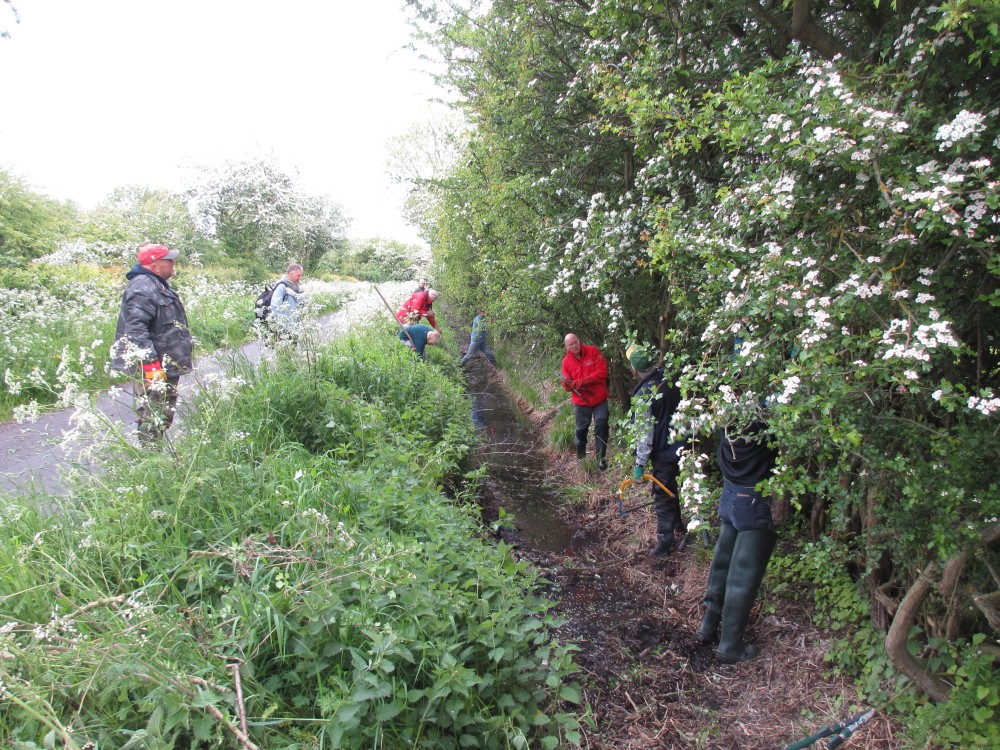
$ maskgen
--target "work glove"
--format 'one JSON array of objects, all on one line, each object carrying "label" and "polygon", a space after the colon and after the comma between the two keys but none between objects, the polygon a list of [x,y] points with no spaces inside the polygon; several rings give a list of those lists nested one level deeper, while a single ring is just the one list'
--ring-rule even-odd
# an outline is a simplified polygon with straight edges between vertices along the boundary
[{"label": "work glove", "polygon": [[156,382],[165,382],[167,377],[160,360],[156,360],[149,363],[144,363],[142,367],[145,384],[149,386]]},{"label": "work glove", "polygon": [[639,482],[643,481],[644,467],[637,465],[635,465],[633,469],[633,479],[635,482]]}]

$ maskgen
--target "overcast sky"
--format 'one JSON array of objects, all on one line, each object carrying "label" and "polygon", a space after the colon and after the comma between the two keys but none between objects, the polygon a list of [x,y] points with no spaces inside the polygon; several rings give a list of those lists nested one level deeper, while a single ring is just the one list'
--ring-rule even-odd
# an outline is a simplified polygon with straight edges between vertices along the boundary
[{"label": "overcast sky", "polygon": [[400,217],[402,194],[384,174],[387,140],[430,116],[429,99],[439,95],[417,54],[403,49],[409,39],[403,0],[68,0],[13,0],[21,19],[16,25],[7,5],[0,2],[0,28],[11,36],[0,40],[0,166],[25,179],[40,192],[90,208],[115,187],[132,184],[181,190],[195,165],[255,154],[272,154],[288,172],[297,171],[306,192],[331,196],[353,219],[351,237],[383,236],[413,242],[417,234]]}]

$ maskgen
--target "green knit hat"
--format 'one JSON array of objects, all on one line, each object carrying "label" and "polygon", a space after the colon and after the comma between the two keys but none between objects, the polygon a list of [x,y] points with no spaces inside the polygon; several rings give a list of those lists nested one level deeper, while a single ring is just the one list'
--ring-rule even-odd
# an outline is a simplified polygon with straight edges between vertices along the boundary
[{"label": "green knit hat", "polygon": [[655,363],[652,357],[645,351],[637,347],[629,347],[626,352],[630,366],[637,372],[644,372],[653,369]]}]

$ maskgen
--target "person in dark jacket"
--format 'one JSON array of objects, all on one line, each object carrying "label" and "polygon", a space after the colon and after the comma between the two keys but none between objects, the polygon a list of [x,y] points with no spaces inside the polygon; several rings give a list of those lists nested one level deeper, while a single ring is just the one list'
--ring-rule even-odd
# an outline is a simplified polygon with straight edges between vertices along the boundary
[{"label": "person in dark jacket", "polygon": [[755,599],[776,542],[770,498],[755,488],[773,472],[778,453],[768,444],[765,422],[757,420],[734,435],[730,426],[722,429],[717,457],[724,481],[719,506],[721,528],[711,564],[704,603],[706,609],[695,639],[703,643],[719,643],[715,654],[718,660],[728,663],[750,660],[758,653],[758,647],[744,642],[744,636]]},{"label": "person in dark jacket", "polygon": [[138,251],[137,262],[125,275],[128,283],[123,294],[114,342],[111,349],[112,368],[132,375],[140,442],[148,444],[161,440],[175,417],[180,376],[191,371],[193,344],[183,304],[168,282],[175,273],[178,252],[160,244],[147,244]]},{"label": "person in dark jacket", "polygon": [[633,421],[639,421],[640,428],[635,450],[634,480],[641,483],[644,473],[649,473],[673,495],[668,494],[656,482],[652,483],[653,503],[657,518],[657,543],[650,554],[656,557],[667,557],[675,548],[675,534],[679,542],[684,539],[685,527],[681,513],[678,484],[679,466],[679,452],[686,446],[683,441],[671,442],[670,437],[672,419],[680,401],[680,391],[672,379],[665,379],[663,370],[657,367],[650,355],[640,349],[630,348],[627,353],[631,371],[641,380],[632,391]]}]

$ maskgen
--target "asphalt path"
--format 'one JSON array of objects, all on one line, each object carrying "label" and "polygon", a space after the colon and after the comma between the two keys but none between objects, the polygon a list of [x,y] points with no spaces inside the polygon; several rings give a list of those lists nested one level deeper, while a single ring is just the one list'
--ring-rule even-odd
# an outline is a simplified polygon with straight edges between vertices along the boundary
[{"label": "asphalt path", "polygon": [[[76,408],[44,411],[36,421],[28,423],[9,422],[0,424],[0,492],[17,494],[58,496],[66,492],[61,481],[73,466],[88,472],[98,470],[85,459],[87,449],[94,441],[79,440],[64,445],[64,436],[75,428]],[[252,341],[235,350],[221,350],[195,359],[192,376],[181,377],[177,418],[168,435],[183,429],[185,406],[209,375],[227,373],[235,360],[243,358],[256,365],[263,354],[260,342]],[[317,338],[327,340],[348,329],[352,324],[367,321],[380,310],[387,316],[391,313],[369,284],[360,282],[348,293],[352,296],[339,311],[316,321]],[[130,392],[118,390],[98,394],[96,410],[111,425],[117,425],[134,442],[135,416]],[[379,285],[381,292],[392,304],[405,300],[412,289],[412,282]]]}]

